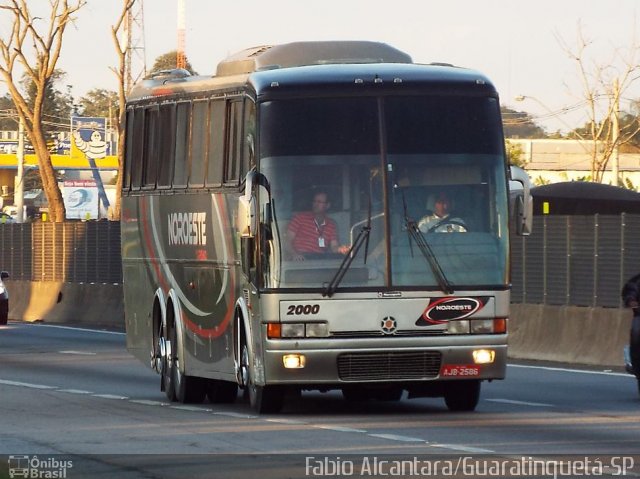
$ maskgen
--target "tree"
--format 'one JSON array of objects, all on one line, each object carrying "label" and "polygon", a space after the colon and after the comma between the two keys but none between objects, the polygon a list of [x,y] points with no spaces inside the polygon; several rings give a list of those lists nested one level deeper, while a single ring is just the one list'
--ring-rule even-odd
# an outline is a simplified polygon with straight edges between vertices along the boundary
[{"label": "tree", "polygon": [[[591,165],[591,178],[596,182],[602,182],[604,174],[611,159],[618,153],[620,146],[629,142],[640,132],[640,124],[636,121],[620,122],[620,102],[625,93],[634,81],[639,78],[640,64],[638,60],[640,53],[640,45],[635,38],[631,39],[627,50],[615,49],[610,60],[600,64],[588,56],[588,51],[593,42],[586,39],[579,23],[578,28],[576,46],[572,49],[558,36],[559,41],[570,58],[576,65],[582,86],[582,95],[588,120],[584,128],[573,130],[572,135],[590,145]],[[618,185],[617,170],[614,174],[614,184]]]},{"label": "tree", "polygon": [[[4,30],[0,35],[0,75],[9,91],[19,116],[25,127],[25,131],[33,146],[37,157],[44,190],[49,206],[50,221],[64,222],[66,214],[61,192],[56,179],[43,127],[44,103],[47,89],[55,74],[55,67],[59,58],[66,28],[74,19],[73,15],[85,5],[86,0],[76,0],[70,5],[68,0],[49,0],[48,5],[48,17],[39,13],[46,8],[40,2],[38,15],[33,16],[27,0],[8,0],[0,6],[0,11],[12,21],[12,28],[8,31]],[[19,87],[18,74],[18,66],[33,81],[35,88],[34,103],[30,105],[26,96]]]},{"label": "tree", "polygon": [[504,135],[509,138],[544,138],[547,136],[543,128],[536,124],[532,118],[528,113],[515,110],[505,107],[501,107],[501,112],[503,119]]},{"label": "tree", "polygon": [[126,138],[126,133],[124,128],[124,124],[126,100],[126,91],[125,87],[127,55],[130,54],[127,43],[121,39],[120,35],[124,29],[127,16],[134,4],[136,0],[123,0],[122,9],[116,22],[111,28],[112,39],[118,56],[118,67],[111,67],[118,80],[118,107],[117,112],[119,121],[117,122],[118,138],[118,169],[116,187],[116,196],[110,219],[118,220],[121,215],[121,194],[123,182],[124,166],[124,154]]},{"label": "tree", "polygon": [[12,130],[14,131],[18,129],[18,124],[14,105],[9,95],[0,96],[0,130]]},{"label": "tree", "polygon": [[84,116],[93,117],[105,117],[110,119],[113,125],[114,124],[113,119],[118,113],[118,93],[104,89],[91,89],[84,97],[80,98],[79,102],[81,114]]},{"label": "tree", "polygon": [[526,161],[523,157],[524,153],[521,144],[513,143],[507,140],[505,142],[507,157],[509,164],[524,168],[526,167]]},{"label": "tree", "polygon": [[[49,139],[61,129],[67,129],[69,124],[69,120],[73,107],[73,100],[70,93],[63,93],[56,88],[56,84],[64,80],[66,74],[64,71],[56,69],[53,74],[49,82],[47,82],[44,93],[44,98],[42,106],[42,126],[45,138]],[[34,108],[37,97],[37,86],[33,80],[25,73],[22,78],[21,83],[24,92],[26,101],[30,108]]]},{"label": "tree", "polygon": [[[166,70],[175,69],[177,64],[177,51],[174,50],[164,54],[157,57],[151,70],[151,74],[152,73],[162,70]],[[193,69],[187,58],[185,61],[186,69],[193,75],[197,74]]]}]

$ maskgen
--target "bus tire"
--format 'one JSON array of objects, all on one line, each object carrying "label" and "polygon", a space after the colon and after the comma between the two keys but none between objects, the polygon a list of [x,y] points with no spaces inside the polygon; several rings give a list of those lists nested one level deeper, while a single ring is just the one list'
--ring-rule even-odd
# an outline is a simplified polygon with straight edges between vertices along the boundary
[{"label": "bus tire", "polygon": [[227,404],[234,403],[237,397],[238,391],[238,385],[232,382],[212,379],[206,380],[206,393],[210,402],[214,404]]},{"label": "bus tire", "polygon": [[172,358],[170,367],[171,373],[171,380],[175,395],[175,401],[182,403],[203,403],[206,393],[204,380],[202,378],[190,376],[183,374],[180,368],[180,359],[178,354],[177,331],[175,326],[171,331]]},{"label": "bus tire", "polygon": [[165,330],[162,334],[158,348],[161,350],[161,367],[160,371],[161,379],[161,391],[164,391],[166,396],[169,401],[175,401],[176,399],[175,392],[172,369],[173,358],[173,350],[176,345],[169,340]]},{"label": "bus tire", "polygon": [[253,370],[250,359],[246,338],[242,343],[241,362],[241,371],[245,395],[248,395],[250,405],[257,413],[276,413],[281,410],[284,402],[284,390],[278,386],[263,386],[255,384]]},{"label": "bus tire", "polygon": [[481,385],[479,380],[463,380],[461,381],[450,381],[445,384],[444,399],[447,406],[450,411],[474,411],[479,401]]}]

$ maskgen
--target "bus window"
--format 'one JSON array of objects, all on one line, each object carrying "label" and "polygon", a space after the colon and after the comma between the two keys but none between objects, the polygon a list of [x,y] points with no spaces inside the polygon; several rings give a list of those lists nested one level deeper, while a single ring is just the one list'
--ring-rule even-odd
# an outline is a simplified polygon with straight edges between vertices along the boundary
[{"label": "bus window", "polygon": [[171,180],[173,172],[173,166],[175,142],[175,138],[174,134],[176,126],[175,127],[176,118],[175,105],[166,104],[160,106],[160,121],[161,125],[159,138],[160,144],[158,172],[158,178],[157,183],[159,188],[169,188],[171,185]]},{"label": "bus window", "polygon": [[209,145],[207,153],[207,175],[206,182],[207,186],[218,186],[222,184],[223,168],[224,140],[225,102],[222,100],[211,100],[209,107],[209,120],[208,127]]},{"label": "bus window", "polygon": [[131,181],[133,189],[140,189],[142,178],[143,157],[142,159],[144,134],[144,108],[137,108],[134,117],[134,122],[133,130],[139,134],[133,134],[131,139],[132,141],[131,156],[132,160],[131,171]]},{"label": "bus window", "polygon": [[241,136],[242,134],[242,101],[233,101],[228,104],[227,144],[224,182],[228,184],[237,184],[240,176],[240,154],[242,146]]},{"label": "bus window", "polygon": [[126,159],[124,167],[123,189],[127,190],[131,189],[132,170],[135,160],[133,154],[134,126],[134,109],[128,109],[126,113],[126,122],[127,126],[126,137]]},{"label": "bus window", "polygon": [[190,128],[191,106],[191,102],[182,102],[177,104],[176,121],[176,139],[174,161],[174,170],[173,185],[175,188],[186,187],[189,173],[189,140]]},{"label": "bus window", "polygon": [[208,108],[208,101],[198,101],[193,103],[191,136],[190,140],[191,148],[191,167],[189,179],[189,187],[204,187],[204,180],[206,161],[206,154],[208,138],[207,132]]},{"label": "bus window", "polygon": [[146,109],[145,114],[144,144],[143,163],[143,182],[142,186],[148,188],[155,188],[158,162],[158,108],[155,106]]},{"label": "bus window", "polygon": [[251,168],[255,163],[254,153],[255,151],[255,124],[256,120],[255,109],[255,104],[249,100],[245,100],[244,117],[243,140],[242,162],[240,174],[242,178]]}]

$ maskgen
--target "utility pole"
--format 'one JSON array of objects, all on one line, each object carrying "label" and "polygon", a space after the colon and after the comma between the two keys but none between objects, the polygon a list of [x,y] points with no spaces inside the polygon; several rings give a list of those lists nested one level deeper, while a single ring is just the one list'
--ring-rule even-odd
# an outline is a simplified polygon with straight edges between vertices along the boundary
[{"label": "utility pole", "polygon": [[21,116],[19,119],[18,139],[17,154],[17,173],[14,186],[14,203],[16,206],[16,219],[17,223],[24,223],[24,141],[24,124]]},{"label": "utility pole", "polygon": [[613,149],[612,158],[612,185],[619,186],[619,140],[620,136],[619,113],[620,91],[619,82],[617,78],[615,78],[613,86],[613,102],[611,122],[612,122],[612,145]]}]

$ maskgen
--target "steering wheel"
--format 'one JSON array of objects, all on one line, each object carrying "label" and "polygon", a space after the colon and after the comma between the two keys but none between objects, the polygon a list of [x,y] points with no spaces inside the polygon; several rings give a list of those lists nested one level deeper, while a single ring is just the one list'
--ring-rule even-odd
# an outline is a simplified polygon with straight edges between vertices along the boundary
[{"label": "steering wheel", "polygon": [[446,218],[441,221],[430,227],[427,231],[427,233],[431,233],[436,232],[437,229],[443,226],[450,225],[454,225],[463,229],[454,231],[452,232],[468,232],[469,230],[468,226],[465,223],[458,219],[453,218],[449,219],[450,218]]}]

